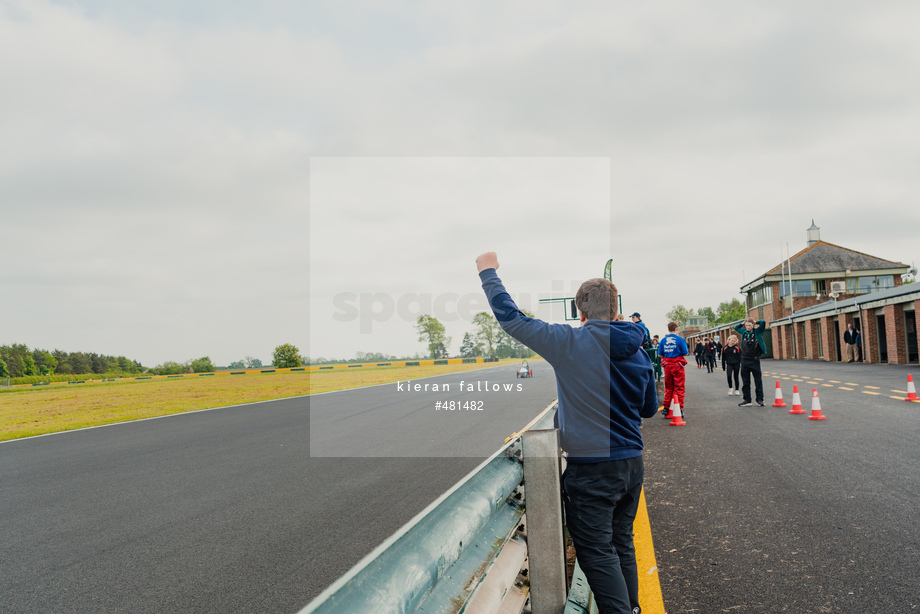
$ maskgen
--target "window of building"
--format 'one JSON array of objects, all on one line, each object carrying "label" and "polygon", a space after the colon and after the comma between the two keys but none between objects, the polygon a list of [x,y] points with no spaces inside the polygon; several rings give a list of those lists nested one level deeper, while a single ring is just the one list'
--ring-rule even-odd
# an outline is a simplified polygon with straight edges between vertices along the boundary
[{"label": "window of building", "polygon": [[750,294],[750,303],[749,308],[751,308],[772,302],[772,286],[765,285],[759,288]]},{"label": "window of building", "polygon": [[818,280],[814,280],[813,284],[814,286],[814,291],[815,295],[823,295],[827,294],[826,287],[826,280],[822,279]]},{"label": "window of building", "polygon": [[879,276],[859,277],[859,293],[867,293],[876,291],[894,286],[894,278],[892,274],[887,276]]}]

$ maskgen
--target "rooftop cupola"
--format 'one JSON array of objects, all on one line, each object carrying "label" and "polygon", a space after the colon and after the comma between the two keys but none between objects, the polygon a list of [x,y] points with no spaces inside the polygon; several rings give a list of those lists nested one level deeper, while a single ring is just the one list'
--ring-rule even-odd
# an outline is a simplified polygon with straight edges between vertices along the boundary
[{"label": "rooftop cupola", "polygon": [[820,241],[820,229],[815,224],[813,218],[811,227],[807,229],[807,246],[809,247]]}]

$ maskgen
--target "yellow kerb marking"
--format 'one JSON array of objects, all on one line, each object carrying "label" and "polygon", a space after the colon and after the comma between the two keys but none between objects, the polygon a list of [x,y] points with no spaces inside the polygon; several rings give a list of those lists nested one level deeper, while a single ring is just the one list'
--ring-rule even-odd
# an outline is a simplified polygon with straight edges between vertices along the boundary
[{"label": "yellow kerb marking", "polygon": [[907,391],[897,390],[891,390],[891,392],[899,393],[904,394],[908,394],[908,392]]},{"label": "yellow kerb marking", "polygon": [[850,382],[846,382],[847,385],[853,386],[857,386],[860,384]]},{"label": "yellow kerb marking", "polygon": [[841,386],[837,388],[844,390],[852,391],[855,389]]},{"label": "yellow kerb marking", "polygon": [[835,380],[828,380],[829,382],[834,383],[842,383],[842,382]]},{"label": "yellow kerb marking", "polygon": [[880,396],[880,393],[870,391],[866,391],[865,390],[861,391],[863,394],[867,394]]},{"label": "yellow kerb marking", "polygon": [[640,499],[634,526],[634,541],[638,571],[639,591],[640,606],[644,614],[665,614],[664,606],[659,576],[654,550],[646,503],[643,489]]},{"label": "yellow kerb marking", "polygon": [[864,386],[864,387],[872,389],[876,389],[877,390],[881,388],[879,387],[867,385]]}]

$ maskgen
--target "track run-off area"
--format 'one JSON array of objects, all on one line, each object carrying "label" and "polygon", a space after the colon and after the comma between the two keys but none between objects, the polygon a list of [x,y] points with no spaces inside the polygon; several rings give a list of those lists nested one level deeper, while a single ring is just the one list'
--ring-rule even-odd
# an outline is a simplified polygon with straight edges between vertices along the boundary
[{"label": "track run-off area", "polygon": [[[516,364],[415,380],[411,389],[392,384],[208,410],[0,443],[0,514],[2,518],[0,612],[295,612],[482,461],[555,399],[555,381],[550,366],[536,361],[534,379],[515,378]],[[740,397],[727,395],[724,373],[687,368],[686,426],[673,427],[659,417],[644,421],[647,525],[653,537],[655,565],[639,563],[640,575],[660,588],[666,612],[920,612],[920,532],[917,528],[920,499],[920,404],[899,400],[913,367],[764,360],[765,407],[738,408]],[[789,415],[793,384],[798,384],[805,411],[811,412],[811,390],[817,387],[826,421],[809,421],[807,415]],[[777,379],[789,408],[771,408]],[[473,409],[435,409],[438,402],[474,403]],[[638,550],[653,542],[637,524]]]}]

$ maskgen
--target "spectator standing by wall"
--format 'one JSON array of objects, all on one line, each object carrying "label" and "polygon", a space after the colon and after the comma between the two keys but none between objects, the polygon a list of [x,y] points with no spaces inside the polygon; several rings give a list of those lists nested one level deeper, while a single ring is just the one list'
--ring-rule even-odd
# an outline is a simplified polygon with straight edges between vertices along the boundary
[{"label": "spectator standing by wall", "polygon": [[858,332],[853,327],[853,323],[847,323],[847,329],[844,333],[844,341],[846,349],[847,362],[855,362],[857,358],[857,348]]}]

